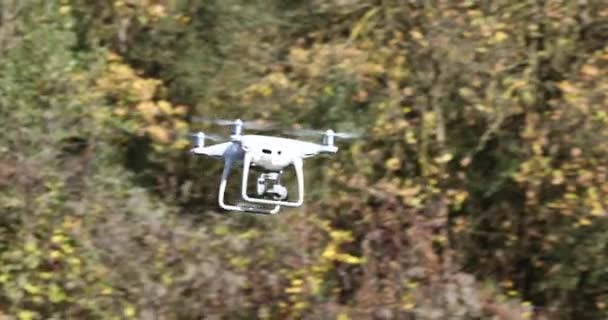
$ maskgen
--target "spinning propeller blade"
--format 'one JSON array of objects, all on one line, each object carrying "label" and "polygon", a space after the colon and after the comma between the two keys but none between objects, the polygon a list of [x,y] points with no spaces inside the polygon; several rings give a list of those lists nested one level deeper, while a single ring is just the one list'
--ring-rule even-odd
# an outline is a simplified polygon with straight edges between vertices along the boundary
[{"label": "spinning propeller blade", "polygon": [[[312,137],[323,136],[327,134],[329,130],[322,130],[302,129],[296,129],[290,132],[290,133],[296,136],[308,137]],[[354,139],[362,137],[362,133],[358,132],[333,132],[333,136],[342,139]]]},{"label": "spinning propeller blade", "polygon": [[[214,134],[210,134],[204,133],[203,135],[206,140],[217,141],[223,141],[227,140],[226,138],[219,135]],[[201,137],[200,136],[201,132],[196,132],[194,133],[190,133],[187,135],[191,138]]]},{"label": "spinning propeller blade", "polygon": [[[275,128],[275,124],[271,122],[263,120],[258,120],[256,121],[241,121],[243,128],[255,130],[271,130]],[[192,120],[195,122],[203,123],[212,124],[223,126],[232,126],[237,124],[241,120],[218,119],[212,119],[201,117],[194,117]]]}]

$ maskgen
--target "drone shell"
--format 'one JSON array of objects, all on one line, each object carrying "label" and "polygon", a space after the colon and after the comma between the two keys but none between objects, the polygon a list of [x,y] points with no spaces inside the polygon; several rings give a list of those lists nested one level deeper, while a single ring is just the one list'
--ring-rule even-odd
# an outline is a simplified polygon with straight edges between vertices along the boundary
[{"label": "drone shell", "polygon": [[253,165],[260,166],[268,170],[277,171],[282,169],[292,164],[295,159],[301,159],[311,157],[326,149],[328,147],[314,143],[286,138],[257,135],[243,135],[238,142],[226,142],[206,147],[193,148],[192,152],[205,155],[216,158],[223,157],[230,157],[241,162],[245,151],[251,153]]},{"label": "drone shell", "polygon": [[242,159],[242,150],[237,146],[235,146],[233,142],[226,142],[204,147],[198,147],[191,149],[191,152],[196,154],[205,155],[214,158],[219,158],[231,156],[237,159]]},{"label": "drone shell", "polygon": [[279,170],[293,163],[294,159],[300,159],[310,157],[316,155],[322,150],[322,146],[314,143],[286,138],[255,135],[246,135],[242,137],[241,143],[243,150],[252,154],[252,159],[253,163],[266,169],[271,170]]}]

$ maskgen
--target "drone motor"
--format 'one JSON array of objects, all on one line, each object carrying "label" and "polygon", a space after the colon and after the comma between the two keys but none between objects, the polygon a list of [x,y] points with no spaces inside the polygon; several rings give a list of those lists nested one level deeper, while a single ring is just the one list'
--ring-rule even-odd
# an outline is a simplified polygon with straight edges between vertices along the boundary
[{"label": "drone motor", "polygon": [[243,124],[242,120],[238,119],[237,119],[232,126],[231,131],[231,137],[232,141],[240,141],[240,136],[241,138]]},{"label": "drone motor", "polygon": [[194,134],[191,134],[191,136],[193,140],[193,144],[195,148],[203,148],[205,145],[205,134],[201,132],[198,132]]},{"label": "drone motor", "polygon": [[323,138],[322,143],[327,146],[333,146],[334,144],[334,139],[335,133],[333,130],[329,129],[323,134]]}]

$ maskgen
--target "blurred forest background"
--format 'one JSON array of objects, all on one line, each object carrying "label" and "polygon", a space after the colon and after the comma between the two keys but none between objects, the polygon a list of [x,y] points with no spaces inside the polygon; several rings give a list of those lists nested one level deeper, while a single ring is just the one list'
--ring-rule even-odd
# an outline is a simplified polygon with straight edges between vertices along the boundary
[{"label": "blurred forest background", "polygon": [[[608,313],[608,6],[605,0],[461,0],[307,0],[1,0],[0,5],[0,311],[0,318],[21,319],[606,319]],[[310,128],[366,131],[368,137],[340,144],[341,150],[335,157],[306,161],[307,195],[305,206],[270,217],[226,212],[217,209],[217,191],[221,162],[189,156],[186,133],[200,129],[218,134],[226,129],[191,122],[192,116],[272,120],[287,128],[297,123]]]}]

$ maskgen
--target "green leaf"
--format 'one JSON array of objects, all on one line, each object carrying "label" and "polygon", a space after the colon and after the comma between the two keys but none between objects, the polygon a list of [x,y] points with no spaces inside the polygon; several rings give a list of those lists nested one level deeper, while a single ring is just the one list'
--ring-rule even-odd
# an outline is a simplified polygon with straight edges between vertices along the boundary
[{"label": "green leaf", "polygon": [[48,296],[50,301],[54,303],[58,303],[64,301],[67,297],[65,293],[60,287],[55,284],[51,284],[49,287]]}]

